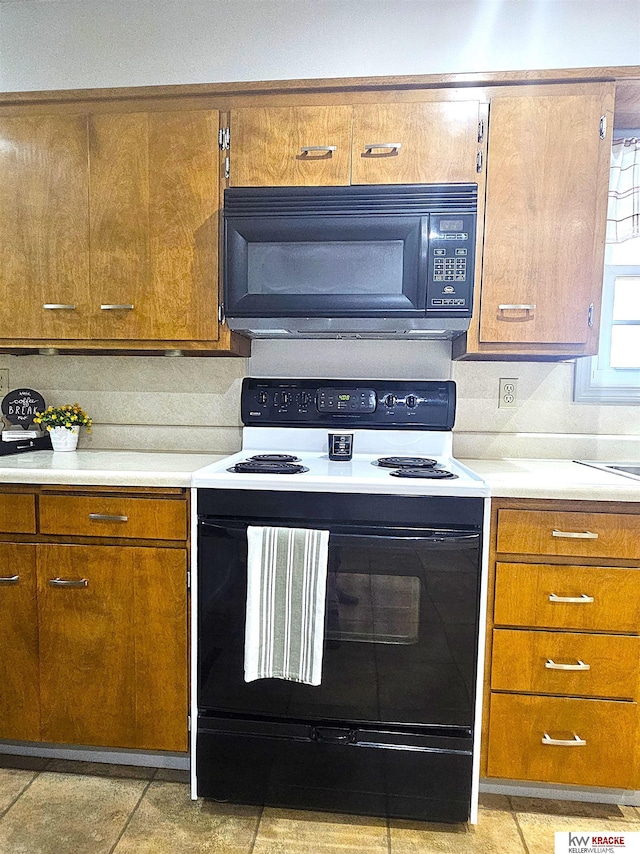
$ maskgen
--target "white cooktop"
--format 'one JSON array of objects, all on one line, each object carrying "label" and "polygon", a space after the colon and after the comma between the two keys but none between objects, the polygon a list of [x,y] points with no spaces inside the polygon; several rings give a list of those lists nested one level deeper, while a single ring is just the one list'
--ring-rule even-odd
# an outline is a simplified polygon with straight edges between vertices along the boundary
[{"label": "white cooktop", "polygon": [[[400,495],[487,496],[490,490],[481,477],[452,457],[451,450],[451,432],[375,430],[354,430],[354,452],[352,460],[336,462],[329,459],[327,447],[327,430],[312,428],[256,428],[246,427],[243,432],[243,450],[194,472],[191,485],[201,488],[391,494]],[[450,479],[417,479],[395,477],[390,472],[394,470],[373,465],[380,456],[420,456],[436,459],[437,464],[458,476]],[[296,474],[240,473],[227,470],[252,456],[264,453],[288,453],[296,455],[309,471]]]}]

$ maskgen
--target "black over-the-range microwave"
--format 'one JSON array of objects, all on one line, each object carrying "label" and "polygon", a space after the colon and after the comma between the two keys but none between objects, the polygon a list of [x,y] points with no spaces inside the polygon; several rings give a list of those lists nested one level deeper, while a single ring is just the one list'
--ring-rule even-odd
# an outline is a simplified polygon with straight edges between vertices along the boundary
[{"label": "black over-the-range microwave", "polygon": [[335,187],[232,188],[224,194],[224,314],[230,327],[253,337],[454,337],[468,328],[472,308],[477,210],[477,184],[386,185]]}]

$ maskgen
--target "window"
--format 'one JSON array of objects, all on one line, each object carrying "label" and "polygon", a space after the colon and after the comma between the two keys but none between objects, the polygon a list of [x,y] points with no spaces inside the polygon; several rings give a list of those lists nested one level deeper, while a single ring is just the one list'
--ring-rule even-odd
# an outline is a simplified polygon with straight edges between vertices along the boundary
[{"label": "window", "polygon": [[[574,397],[575,402],[629,403],[640,403],[640,235],[622,242],[608,243],[606,247],[601,324],[598,356],[577,360],[575,372]],[[627,211],[629,215],[630,190],[627,186],[625,192]],[[637,131],[626,131],[625,135],[639,135]]]}]

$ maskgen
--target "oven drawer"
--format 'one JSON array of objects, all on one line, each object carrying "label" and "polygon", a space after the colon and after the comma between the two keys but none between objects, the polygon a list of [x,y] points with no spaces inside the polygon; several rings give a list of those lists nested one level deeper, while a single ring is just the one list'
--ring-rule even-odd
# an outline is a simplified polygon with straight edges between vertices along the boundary
[{"label": "oven drawer", "polygon": [[640,572],[634,569],[624,568],[590,567],[536,564],[498,563],[496,569],[494,624],[500,626],[537,627],[636,634],[640,633]]},{"label": "oven drawer", "polygon": [[488,762],[487,773],[492,777],[617,788],[636,788],[638,783],[634,771],[638,711],[637,704],[605,700],[572,699],[501,694],[491,694]]},{"label": "oven drawer", "polygon": [[501,509],[498,513],[497,551],[504,553],[563,556],[606,557],[625,559],[640,559],[640,515]]},{"label": "oven drawer", "polygon": [[40,533],[47,534],[173,540],[185,540],[187,533],[186,504],[183,500],[122,497],[116,496],[82,496],[42,495],[40,499]]},{"label": "oven drawer", "polygon": [[198,720],[196,771],[198,795],[239,803],[302,809],[311,807],[328,812],[349,812],[364,815],[379,815],[435,821],[468,821],[471,800],[472,742],[470,737],[443,737],[394,731],[389,725],[382,730],[299,724],[283,721],[225,719],[200,716]]},{"label": "oven drawer", "polygon": [[0,498],[0,532],[7,533],[35,533],[36,529],[35,500],[35,495],[31,494],[11,493],[1,493]]},{"label": "oven drawer", "polygon": [[496,629],[493,634],[491,690],[629,699],[637,698],[640,667],[640,637],[616,636],[554,632]]}]

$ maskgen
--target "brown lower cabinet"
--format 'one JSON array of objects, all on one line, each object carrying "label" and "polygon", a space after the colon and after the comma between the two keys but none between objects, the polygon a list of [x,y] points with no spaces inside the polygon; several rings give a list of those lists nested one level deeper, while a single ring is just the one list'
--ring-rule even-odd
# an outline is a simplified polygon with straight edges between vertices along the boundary
[{"label": "brown lower cabinet", "polygon": [[38,632],[36,590],[36,548],[32,545],[0,542],[0,739],[12,739],[30,741],[40,739],[40,708],[38,654]]},{"label": "brown lower cabinet", "polygon": [[[170,495],[110,489],[107,495],[83,489],[77,497],[88,515],[91,510],[103,513],[105,499],[119,512],[118,520],[131,514],[134,527],[137,515],[171,519],[165,543],[160,540],[127,539],[119,521],[122,540],[83,536],[86,521],[80,511],[67,518],[71,542],[61,542],[60,534],[25,531],[33,542],[0,542],[0,739],[164,751],[188,750],[187,542],[175,542],[176,530],[186,530],[188,508],[186,492],[177,489]],[[27,493],[38,510],[41,503],[66,506],[71,494],[51,495],[51,487]],[[16,503],[16,495],[0,495],[0,502]],[[38,526],[45,517],[37,511]],[[158,539],[165,532],[154,531]]]},{"label": "brown lower cabinet", "polygon": [[38,547],[37,567],[40,644],[40,679],[42,714],[42,739],[47,742],[118,746],[179,751],[186,750],[186,671],[184,655],[178,653],[186,648],[185,554],[184,550],[119,546],[43,545]]},{"label": "brown lower cabinet", "polygon": [[492,502],[492,520],[482,766],[484,776],[506,779],[627,789],[640,788],[640,567],[639,562],[640,516],[634,504],[503,499]]}]

